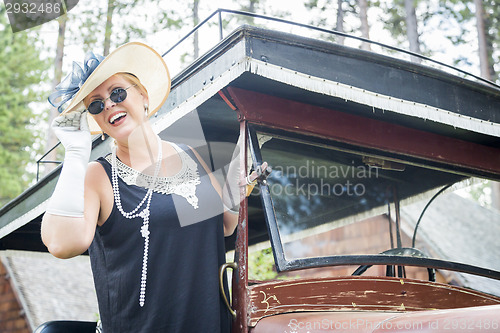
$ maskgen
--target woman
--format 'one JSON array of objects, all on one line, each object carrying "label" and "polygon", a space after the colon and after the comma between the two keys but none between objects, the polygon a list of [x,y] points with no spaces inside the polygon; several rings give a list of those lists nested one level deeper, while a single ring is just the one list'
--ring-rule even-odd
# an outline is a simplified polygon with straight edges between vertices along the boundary
[{"label": "woman", "polygon": [[[53,129],[66,150],[63,166],[57,185],[42,221],[42,240],[52,254],[60,258],[70,258],[89,250],[104,333],[145,332],[229,332],[230,317],[218,291],[218,269],[225,260],[224,237],[233,233],[237,223],[239,195],[239,180],[238,160],[230,166],[226,183],[222,190],[197,153],[188,146],[162,141],[153,131],[147,119],[157,111],[166,99],[170,89],[170,80],[167,68],[161,56],[144,44],[130,43],[117,49],[105,59],[89,54],[83,68],[74,65],[73,71],[48,101],[60,107],[71,98],[70,104],[53,123]],[[91,133],[105,133],[116,141],[113,153],[88,164],[91,148]]]}]

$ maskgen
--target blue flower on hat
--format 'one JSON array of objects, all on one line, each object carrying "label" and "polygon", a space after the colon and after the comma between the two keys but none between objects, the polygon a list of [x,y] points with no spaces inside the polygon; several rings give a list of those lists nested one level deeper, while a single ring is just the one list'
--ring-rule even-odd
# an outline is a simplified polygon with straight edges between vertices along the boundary
[{"label": "blue flower on hat", "polygon": [[[72,99],[74,95],[78,92],[88,78],[105,57],[99,55],[95,55],[93,52],[89,51],[85,56],[83,68],[77,63],[73,61],[73,66],[72,70],[55,88],[56,91],[51,94],[48,98],[49,103],[53,106],[57,108],[60,113],[63,111],[63,105],[68,101]],[[56,102],[57,98],[60,100]]]}]

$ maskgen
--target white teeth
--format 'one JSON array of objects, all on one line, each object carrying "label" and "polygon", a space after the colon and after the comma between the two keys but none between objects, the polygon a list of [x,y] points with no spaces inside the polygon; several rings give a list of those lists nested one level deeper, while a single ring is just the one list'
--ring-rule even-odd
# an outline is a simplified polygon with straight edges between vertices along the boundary
[{"label": "white teeth", "polygon": [[109,121],[109,123],[113,124],[115,120],[121,117],[126,115],[126,112],[120,112],[116,114],[112,117],[111,118]]}]

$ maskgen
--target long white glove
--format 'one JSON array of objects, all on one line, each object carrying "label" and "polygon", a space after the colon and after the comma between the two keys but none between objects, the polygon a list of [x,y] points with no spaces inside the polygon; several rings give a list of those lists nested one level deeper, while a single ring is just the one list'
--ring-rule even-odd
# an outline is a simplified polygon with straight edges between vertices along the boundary
[{"label": "long white glove", "polygon": [[61,172],[54,192],[50,200],[46,211],[51,214],[75,217],[83,217],[84,213],[84,180],[90,156],[92,142],[87,120],[87,114],[84,112],[72,112],[55,118],[51,126],[56,135],[65,149],[65,155]]}]

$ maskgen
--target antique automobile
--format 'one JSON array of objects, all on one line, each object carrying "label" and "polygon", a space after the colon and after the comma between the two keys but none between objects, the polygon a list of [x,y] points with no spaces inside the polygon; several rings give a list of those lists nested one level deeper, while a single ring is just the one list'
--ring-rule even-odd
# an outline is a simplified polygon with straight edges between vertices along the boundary
[{"label": "antique automobile", "polygon": [[[498,238],[500,234],[500,213],[484,208],[464,197],[471,186],[489,181],[500,181],[500,86],[473,76],[465,78],[462,72],[452,74],[449,67],[436,68],[400,59],[402,53],[388,56],[299,35],[250,26],[242,26],[231,33],[206,53],[173,78],[171,95],[152,122],[163,139],[185,142],[197,148],[219,177],[223,176],[239,134],[246,138],[240,143],[242,176],[267,161],[271,168],[264,170],[256,185],[241,189],[242,203],[236,233],[226,240],[229,262],[220,269],[221,284],[227,272],[232,272],[231,293],[220,292],[233,316],[233,332],[436,332],[477,331],[500,332],[500,275]],[[1,249],[45,251],[37,233],[46,202],[59,175],[58,168],[0,211]],[[253,271],[262,268],[255,264],[255,256],[270,258],[269,278],[253,277]],[[92,158],[108,153],[109,146],[95,139]],[[45,325],[39,332],[53,332]],[[214,15],[234,11],[218,10]]]}]

